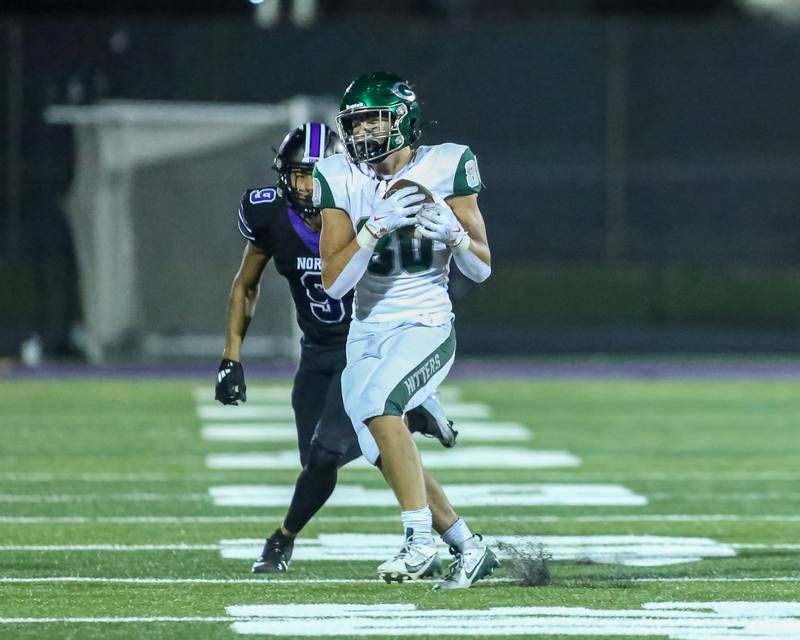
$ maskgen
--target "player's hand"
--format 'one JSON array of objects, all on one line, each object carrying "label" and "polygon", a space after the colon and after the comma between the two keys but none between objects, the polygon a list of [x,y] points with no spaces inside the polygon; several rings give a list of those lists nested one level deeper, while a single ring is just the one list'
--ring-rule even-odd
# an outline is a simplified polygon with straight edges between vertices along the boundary
[{"label": "player's hand", "polygon": [[243,369],[241,363],[228,359],[223,359],[220,364],[217,376],[217,380],[215,390],[215,399],[225,405],[238,405],[238,401],[246,402],[246,387]]},{"label": "player's hand", "polygon": [[442,242],[452,248],[458,247],[468,235],[450,207],[444,202],[438,201],[431,204],[427,204],[422,207],[416,216],[415,221],[418,233],[423,237]]},{"label": "player's hand", "polygon": [[375,238],[380,238],[399,228],[413,225],[415,221],[414,217],[422,206],[418,203],[425,199],[425,195],[419,192],[416,187],[410,186],[398,190],[389,197],[384,199],[376,196],[372,208],[373,213],[364,225]]}]

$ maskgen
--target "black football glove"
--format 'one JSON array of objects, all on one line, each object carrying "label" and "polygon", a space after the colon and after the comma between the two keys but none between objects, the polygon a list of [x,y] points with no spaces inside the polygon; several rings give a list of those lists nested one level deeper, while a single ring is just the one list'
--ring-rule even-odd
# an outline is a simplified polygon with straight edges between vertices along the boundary
[{"label": "black football glove", "polygon": [[217,376],[217,380],[215,390],[215,399],[225,405],[238,405],[238,399],[246,403],[246,387],[243,369],[241,363],[228,359],[223,359],[220,364]]}]

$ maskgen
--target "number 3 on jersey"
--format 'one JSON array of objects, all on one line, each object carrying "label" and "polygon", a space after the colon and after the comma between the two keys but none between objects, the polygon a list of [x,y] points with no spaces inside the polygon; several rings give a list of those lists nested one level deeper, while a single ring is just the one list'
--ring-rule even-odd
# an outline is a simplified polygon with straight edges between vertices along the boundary
[{"label": "number 3 on jersey", "polygon": [[331,324],[342,322],[345,317],[345,308],[341,301],[329,298],[323,289],[321,272],[315,271],[306,271],[301,278],[301,282],[306,289],[306,293],[310,301],[310,307],[313,315],[322,322]]}]

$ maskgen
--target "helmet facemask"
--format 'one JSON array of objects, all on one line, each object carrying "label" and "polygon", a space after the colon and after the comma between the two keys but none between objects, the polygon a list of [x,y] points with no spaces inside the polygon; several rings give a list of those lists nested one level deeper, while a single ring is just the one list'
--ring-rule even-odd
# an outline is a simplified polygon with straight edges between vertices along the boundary
[{"label": "helmet facemask", "polygon": [[[351,160],[357,163],[363,162],[374,163],[378,162],[392,153],[411,143],[401,131],[402,122],[408,115],[408,108],[403,103],[384,107],[366,106],[353,107],[339,113],[336,119],[340,137]],[[364,128],[358,133],[353,133],[356,122],[377,119],[376,125]]]},{"label": "helmet facemask", "polygon": [[278,190],[281,196],[287,200],[295,212],[302,217],[308,219],[320,214],[318,210],[314,208],[312,200],[312,191],[310,187],[307,191],[298,189],[292,174],[308,175],[308,184],[311,185],[311,179],[314,164],[296,163],[291,164],[286,164],[278,168]]}]

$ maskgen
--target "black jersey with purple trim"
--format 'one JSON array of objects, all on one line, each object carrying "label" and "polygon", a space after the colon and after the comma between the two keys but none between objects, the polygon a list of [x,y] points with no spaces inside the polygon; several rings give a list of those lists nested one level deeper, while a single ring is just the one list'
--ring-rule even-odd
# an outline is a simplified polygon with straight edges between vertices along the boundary
[{"label": "black jersey with purple trim", "polygon": [[296,309],[296,318],[303,335],[303,345],[344,348],[351,318],[353,292],[348,293],[341,301],[328,298],[322,287],[321,262],[319,255],[319,242],[320,234],[309,229],[298,214],[279,196],[274,188],[247,189],[242,198],[238,215],[239,232],[249,241],[267,253],[275,263],[278,273],[287,279]]}]

